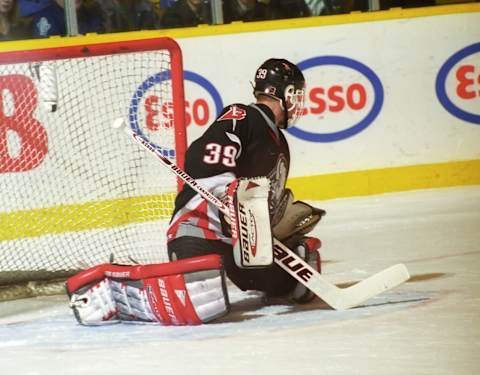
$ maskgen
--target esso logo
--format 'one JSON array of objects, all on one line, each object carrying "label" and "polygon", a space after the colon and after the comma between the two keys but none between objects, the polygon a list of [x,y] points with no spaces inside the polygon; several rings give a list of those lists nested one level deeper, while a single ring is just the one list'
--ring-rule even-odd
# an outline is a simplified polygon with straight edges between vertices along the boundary
[{"label": "esso logo", "polygon": [[186,97],[185,101],[186,113],[185,122],[187,127],[192,125],[202,127],[206,126],[212,123],[221,112],[223,108],[223,103],[220,94],[212,83],[205,78],[193,72],[185,71],[185,91]]},{"label": "esso logo", "polygon": [[291,135],[310,142],[334,142],[354,136],[369,126],[378,115],[383,105],[384,95],[383,87],[379,78],[369,67],[355,60],[339,56],[321,56],[305,60],[296,65],[304,72],[306,80],[306,92],[304,113],[296,125],[288,130]]},{"label": "esso logo", "polygon": [[[173,125],[173,103],[171,99],[170,75],[168,71],[155,74],[147,78],[136,90],[130,102],[129,115],[130,126],[137,133],[147,138],[158,147],[163,143],[163,129],[169,130]],[[216,88],[205,78],[195,73],[188,71],[184,71],[185,91],[190,94],[185,100],[185,118],[186,126],[193,125],[204,126],[213,121],[223,108],[223,102]],[[174,150],[162,150],[166,156],[174,156]],[[164,100],[165,92],[168,98]]]},{"label": "esso logo", "polygon": [[436,93],[440,102],[446,110],[454,116],[465,121],[480,125],[480,43],[476,43],[462,49],[451,56],[443,65],[440,69],[436,81]]},{"label": "esso logo", "polygon": [[304,109],[304,115],[311,114],[318,115],[316,114],[334,113],[338,113],[346,110],[357,111],[364,109],[366,107],[367,99],[367,90],[364,84],[358,83],[352,83],[343,85],[339,84],[334,84],[323,87],[322,86],[314,87],[307,91],[308,95],[307,95],[310,105]]}]

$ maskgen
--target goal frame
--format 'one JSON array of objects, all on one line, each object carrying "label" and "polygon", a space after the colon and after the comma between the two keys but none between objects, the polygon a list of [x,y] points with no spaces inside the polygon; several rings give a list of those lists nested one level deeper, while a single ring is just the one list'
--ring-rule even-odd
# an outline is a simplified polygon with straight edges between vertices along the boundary
[{"label": "goal frame", "polygon": [[[150,36],[146,38],[126,40],[120,35],[113,40],[100,35],[94,40],[88,36],[74,38],[51,38],[44,40],[23,41],[14,45],[7,42],[3,50],[0,49],[0,66],[9,65],[61,60],[71,60],[84,58],[159,51],[163,50],[168,51],[170,58],[170,73],[172,85],[172,92],[174,131],[175,159],[178,165],[184,166],[185,154],[187,147],[187,135],[185,119],[184,77],[182,52],[179,45],[174,39],[164,36]],[[12,284],[0,285],[0,300],[22,298],[40,295],[57,294],[63,292],[63,277],[59,275],[60,279],[53,279],[49,281],[42,279],[26,282],[17,282]],[[177,179],[176,186],[179,191],[183,185],[183,180]]]},{"label": "goal frame", "polygon": [[[0,52],[0,65],[49,61],[121,54],[154,51],[162,49],[166,49],[170,52],[171,62],[172,94],[174,110],[175,136],[175,147],[177,164],[183,168],[184,164],[184,156],[187,148],[185,116],[184,82],[183,63],[183,59],[180,47],[174,39],[167,37],[158,37],[156,38],[108,42],[89,44],[85,43],[76,45],[43,48],[32,50],[26,50]],[[182,184],[179,180],[179,189]]]}]

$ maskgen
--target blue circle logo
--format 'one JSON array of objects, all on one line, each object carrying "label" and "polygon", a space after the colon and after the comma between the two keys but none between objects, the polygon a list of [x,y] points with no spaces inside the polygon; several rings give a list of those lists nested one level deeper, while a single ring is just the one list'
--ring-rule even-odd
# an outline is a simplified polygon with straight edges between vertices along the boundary
[{"label": "blue circle logo", "polygon": [[480,43],[475,43],[460,50],[451,56],[441,67],[437,76],[435,87],[438,100],[447,111],[454,116],[465,121],[476,124],[480,124],[480,114],[468,112],[454,104],[448,95],[446,85],[447,77],[456,64],[465,58],[476,53],[480,53]]},{"label": "blue circle logo", "polygon": [[286,129],[290,134],[298,138],[308,141],[322,143],[339,141],[353,136],[364,130],[373,122],[380,112],[383,105],[384,97],[384,92],[382,84],[375,72],[365,65],[355,60],[340,56],[321,56],[304,60],[296,65],[303,71],[319,66],[330,65],[340,65],[357,71],[367,78],[373,87],[374,97],[374,101],[372,107],[365,117],[351,127],[340,131],[329,133],[316,133],[303,130],[297,127],[293,127]]},{"label": "blue circle logo", "polygon": [[[143,132],[139,120],[139,114],[138,114],[141,103],[146,93],[155,86],[166,80],[171,80],[171,72],[168,70],[153,75],[147,78],[136,90],[130,102],[129,113],[129,121],[131,129],[143,137],[147,138]],[[212,97],[215,107],[216,115],[220,114],[223,108],[223,102],[218,91],[212,83],[200,75],[190,71],[184,71],[184,80],[193,82],[204,88]],[[155,147],[166,157],[175,158],[175,150],[166,148],[155,144]]]},{"label": "blue circle logo", "polygon": [[206,90],[211,96],[213,100],[215,106],[216,116],[220,114],[223,109],[224,105],[221,97],[218,91],[212,83],[208,80],[200,75],[190,71],[184,71],[184,79],[192,82],[200,86]]}]

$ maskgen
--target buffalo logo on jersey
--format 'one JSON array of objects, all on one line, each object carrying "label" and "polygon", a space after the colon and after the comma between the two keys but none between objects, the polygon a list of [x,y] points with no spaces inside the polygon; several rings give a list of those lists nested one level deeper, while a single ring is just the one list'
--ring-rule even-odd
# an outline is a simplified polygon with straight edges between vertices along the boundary
[{"label": "buffalo logo on jersey", "polygon": [[247,117],[246,116],[246,110],[243,109],[235,105],[233,105],[229,107],[229,109],[223,115],[218,118],[218,121],[227,120],[242,120]]}]

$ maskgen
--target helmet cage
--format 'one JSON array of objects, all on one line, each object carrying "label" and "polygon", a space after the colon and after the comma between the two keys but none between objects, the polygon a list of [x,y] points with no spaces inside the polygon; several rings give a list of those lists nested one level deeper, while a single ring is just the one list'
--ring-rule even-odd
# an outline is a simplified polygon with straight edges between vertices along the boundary
[{"label": "helmet cage", "polygon": [[289,85],[285,88],[284,99],[282,101],[287,117],[286,123],[287,127],[291,126],[296,123],[299,118],[303,115],[305,95],[305,88],[297,88],[293,85]]}]

